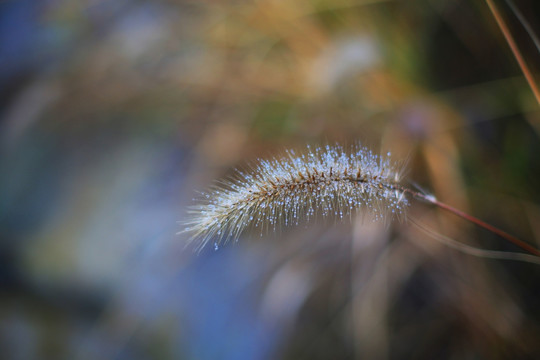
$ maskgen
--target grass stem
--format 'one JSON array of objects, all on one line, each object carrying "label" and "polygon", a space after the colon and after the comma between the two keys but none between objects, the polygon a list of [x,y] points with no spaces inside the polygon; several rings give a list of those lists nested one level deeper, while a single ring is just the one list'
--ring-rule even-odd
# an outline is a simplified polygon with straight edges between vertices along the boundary
[{"label": "grass stem", "polygon": [[415,197],[421,199],[449,212],[481,227],[511,242],[532,254],[540,257],[540,250],[539,250],[525,242],[506,232],[477,218],[438,200],[433,195],[427,195],[407,189],[404,191],[411,193]]},{"label": "grass stem", "polygon": [[501,15],[492,0],[485,0],[497,23],[510,47],[512,52],[518,63],[539,105],[540,105],[540,91],[537,86],[533,76],[523,58],[508,28]]}]

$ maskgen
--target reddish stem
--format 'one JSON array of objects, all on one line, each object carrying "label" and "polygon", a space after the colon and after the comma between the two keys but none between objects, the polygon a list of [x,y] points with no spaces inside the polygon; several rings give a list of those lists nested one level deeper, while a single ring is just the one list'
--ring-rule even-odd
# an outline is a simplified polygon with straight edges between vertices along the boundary
[{"label": "reddish stem", "polygon": [[537,86],[534,79],[517,46],[507,26],[495,5],[491,0],[485,0],[497,23],[503,34],[527,81],[538,103],[540,104],[540,91]]},{"label": "reddish stem", "polygon": [[485,229],[511,242],[532,254],[540,257],[540,250],[519,239],[514,236],[509,234],[504,231],[485,222],[473,216],[463,212],[457,209],[439,201],[434,197],[430,195],[426,195],[407,189],[403,191],[411,193],[415,197],[419,198],[428,202],[440,208],[448,211]]}]

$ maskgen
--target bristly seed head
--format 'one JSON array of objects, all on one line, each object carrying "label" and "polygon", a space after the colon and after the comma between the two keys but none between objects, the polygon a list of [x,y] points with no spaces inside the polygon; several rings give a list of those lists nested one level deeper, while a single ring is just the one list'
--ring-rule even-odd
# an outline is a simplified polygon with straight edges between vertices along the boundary
[{"label": "bristly seed head", "polygon": [[236,179],[203,195],[202,203],[191,208],[191,218],[185,222],[186,227],[184,231],[190,232],[193,239],[200,238],[199,250],[212,239],[218,244],[229,239],[237,239],[242,231],[251,226],[261,228],[261,233],[269,228],[275,230],[280,224],[291,225],[320,216],[325,217],[334,216],[342,218],[362,209],[367,209],[374,213],[375,218],[381,218],[386,214],[401,215],[409,204],[400,183],[401,175],[398,166],[390,161],[389,157],[376,155],[366,148],[356,147],[348,154],[341,146],[327,146],[323,148],[312,149],[308,147],[307,152],[298,156],[292,151],[287,151],[288,157],[261,161],[252,174],[239,172]]}]

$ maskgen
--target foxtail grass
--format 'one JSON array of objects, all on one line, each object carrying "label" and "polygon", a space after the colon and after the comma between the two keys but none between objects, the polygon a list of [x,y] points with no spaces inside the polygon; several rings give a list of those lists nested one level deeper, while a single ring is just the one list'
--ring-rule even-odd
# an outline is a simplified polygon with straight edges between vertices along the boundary
[{"label": "foxtail grass", "polygon": [[258,228],[261,233],[284,226],[297,225],[301,222],[330,217],[341,219],[349,217],[358,212],[370,212],[375,220],[385,220],[389,218],[403,218],[412,199],[419,199],[458,216],[507,240],[536,256],[540,256],[539,250],[502,230],[438,200],[432,195],[410,189],[402,184],[403,166],[391,160],[390,153],[379,155],[364,147],[356,146],[347,151],[342,146],[328,146],[320,148],[310,148],[299,154],[289,150],[284,157],[261,161],[249,172],[238,171],[233,178],[202,194],[196,205],[190,208],[184,231],[191,234],[190,241],[197,241],[196,249],[201,249],[211,241],[218,247],[224,242],[237,239],[248,228]]},{"label": "foxtail grass", "polygon": [[224,182],[210,191],[202,194],[198,204],[190,209],[190,217],[186,224],[186,230],[192,234],[192,239],[200,239],[199,247],[203,246],[213,239],[217,243],[236,239],[246,229],[250,227],[260,228],[261,233],[267,230],[274,230],[279,226],[297,225],[301,222],[321,218],[336,217],[341,219],[352,216],[356,211],[368,211],[374,214],[375,219],[385,219],[390,213],[392,217],[403,215],[409,203],[401,186],[402,174],[400,165],[391,161],[389,155],[385,156],[376,155],[367,148],[357,146],[348,151],[339,146],[327,146],[323,148],[309,148],[299,155],[292,151],[287,151],[285,157],[262,161],[249,173],[238,171],[234,179]]}]

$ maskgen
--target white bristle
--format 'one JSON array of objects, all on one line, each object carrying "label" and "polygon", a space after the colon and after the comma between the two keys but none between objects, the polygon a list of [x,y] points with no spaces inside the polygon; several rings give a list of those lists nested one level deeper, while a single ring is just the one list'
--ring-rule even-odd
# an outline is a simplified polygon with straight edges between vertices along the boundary
[{"label": "white bristle", "polygon": [[349,153],[339,146],[327,146],[314,149],[308,148],[306,152],[298,156],[292,151],[288,151],[286,157],[261,161],[251,174],[238,172],[237,179],[226,183],[210,192],[203,194],[201,203],[191,208],[191,218],[185,222],[187,232],[192,233],[192,239],[201,239],[199,249],[211,240],[217,244],[230,239],[237,239],[242,231],[251,226],[260,228],[261,232],[267,228],[274,230],[279,226],[297,225],[300,221],[311,220],[319,216],[344,218],[359,210],[372,211],[377,219],[388,213],[395,215],[402,214],[408,203],[400,185],[401,175],[397,165],[391,162],[388,156],[376,155],[366,148],[356,147]]}]

